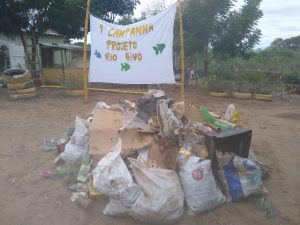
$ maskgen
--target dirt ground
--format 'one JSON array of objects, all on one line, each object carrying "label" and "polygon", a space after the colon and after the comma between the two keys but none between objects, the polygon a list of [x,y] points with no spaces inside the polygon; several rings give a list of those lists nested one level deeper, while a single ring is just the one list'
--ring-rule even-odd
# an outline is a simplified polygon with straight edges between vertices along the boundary
[{"label": "dirt ground", "polygon": [[[139,96],[135,95],[97,92],[91,93],[89,103],[84,105],[81,97],[66,97],[62,90],[51,90],[39,89],[37,97],[29,100],[7,101],[4,92],[0,97],[0,225],[53,225],[70,224],[74,225],[141,224],[129,218],[113,218],[102,215],[102,211],[108,200],[100,200],[93,202],[93,207],[87,212],[70,201],[70,193],[62,181],[42,178],[40,174],[42,170],[52,167],[54,156],[42,151],[42,140],[54,138],[61,136],[67,128],[74,124],[76,115],[86,118],[93,109],[97,101],[104,101],[110,104],[115,103],[122,97],[133,101]],[[229,103],[234,103],[241,111],[244,126],[253,129],[252,146],[256,153],[259,160],[272,167],[271,178],[263,182],[270,193],[267,197],[273,204],[276,217],[270,219],[260,210],[256,208],[251,198],[242,202],[223,205],[209,212],[192,217],[185,216],[178,224],[228,225],[279,224],[300,224],[300,104],[300,97],[287,97],[283,99],[276,97],[271,103],[257,100],[241,100],[209,97],[197,90],[189,88],[186,92],[187,102],[208,106],[213,111],[223,114]],[[174,87],[166,87],[167,96],[179,100],[179,89]]]}]

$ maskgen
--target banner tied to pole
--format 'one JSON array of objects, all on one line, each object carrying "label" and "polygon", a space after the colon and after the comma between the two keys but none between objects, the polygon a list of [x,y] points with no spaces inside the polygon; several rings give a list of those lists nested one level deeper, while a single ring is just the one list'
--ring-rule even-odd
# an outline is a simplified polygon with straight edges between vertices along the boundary
[{"label": "banner tied to pole", "polygon": [[128,84],[148,84],[171,83],[175,83],[173,68],[173,33],[174,21],[177,5],[175,4],[166,10],[145,20],[132,24],[124,26],[112,24],[90,15],[91,37],[91,52],[89,72],[89,82],[98,82]]}]

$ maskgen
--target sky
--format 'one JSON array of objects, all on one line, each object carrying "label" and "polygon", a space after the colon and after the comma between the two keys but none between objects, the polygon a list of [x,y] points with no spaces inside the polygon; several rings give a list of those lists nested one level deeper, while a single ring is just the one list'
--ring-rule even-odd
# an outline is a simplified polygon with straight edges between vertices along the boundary
[{"label": "sky", "polygon": [[[261,29],[262,35],[259,44],[255,47],[259,48],[263,48],[268,47],[273,40],[280,37],[284,39],[300,35],[300,0],[263,0],[260,7],[263,12],[263,17],[259,20],[258,24],[258,28]],[[141,4],[137,8],[135,11],[135,16],[139,17],[141,12],[157,2],[157,0],[140,0]],[[244,1],[242,0],[237,0],[237,7],[241,6]],[[166,5],[171,4],[177,0],[166,0]]]}]

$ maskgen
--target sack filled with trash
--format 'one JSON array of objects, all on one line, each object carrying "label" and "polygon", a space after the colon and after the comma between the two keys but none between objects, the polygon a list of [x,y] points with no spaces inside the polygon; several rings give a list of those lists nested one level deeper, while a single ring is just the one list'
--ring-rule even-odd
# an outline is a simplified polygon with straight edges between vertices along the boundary
[{"label": "sack filled with trash", "polygon": [[131,209],[132,205],[135,201],[139,195],[141,190],[134,182],[131,175],[126,166],[123,160],[120,155],[121,151],[121,139],[119,139],[117,145],[104,157],[100,160],[96,167],[92,172],[93,176],[93,184],[96,189],[97,190],[109,196],[109,203],[103,211],[103,215],[118,216],[124,216],[128,214]]},{"label": "sack filled with trash", "polygon": [[135,219],[147,223],[172,224],[177,221],[182,217],[184,210],[184,196],[179,179],[175,171],[157,168],[148,168],[145,164],[134,159],[129,159],[131,163],[135,179],[138,185],[141,187],[142,191],[137,199],[133,205],[131,210],[129,214]]},{"label": "sack filled with trash", "polygon": [[78,116],[76,116],[75,125],[75,130],[69,142],[66,144],[65,149],[60,155],[60,156],[64,161],[72,163],[80,163],[80,162],[88,160],[89,154],[88,156],[88,152],[89,130],[88,130],[90,123],[89,121],[82,119]]},{"label": "sack filled with trash", "polygon": [[217,187],[212,171],[211,166],[211,161],[208,159],[202,161],[200,157],[194,156],[186,156],[179,153],[178,160],[179,175],[184,192],[185,197],[185,201],[188,209],[188,215],[194,215],[209,210],[218,206],[225,202],[225,197],[222,193]]},{"label": "sack filled with trash", "polygon": [[246,158],[243,158],[234,154],[230,152],[224,152],[216,151],[217,160],[219,169],[218,168],[218,173],[221,184],[223,188],[224,194],[228,197],[228,201],[236,202],[237,201],[245,198],[251,195],[262,194],[266,194],[268,193],[267,189],[263,186],[261,178],[262,174],[260,169],[258,165],[254,162]]}]

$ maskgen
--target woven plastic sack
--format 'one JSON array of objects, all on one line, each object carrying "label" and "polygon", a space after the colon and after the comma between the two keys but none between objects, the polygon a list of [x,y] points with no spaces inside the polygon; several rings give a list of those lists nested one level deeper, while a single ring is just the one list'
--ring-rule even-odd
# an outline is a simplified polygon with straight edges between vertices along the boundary
[{"label": "woven plastic sack", "polygon": [[139,162],[134,159],[130,159],[132,166],[134,175],[137,183],[142,189],[141,193],[133,205],[130,214],[133,218],[142,222],[149,223],[165,224],[168,223],[172,224],[179,220],[182,216],[184,211],[184,196],[179,179],[175,171],[171,170],[162,169],[156,168],[149,168],[141,162]]},{"label": "woven plastic sack", "polygon": [[245,198],[251,195],[262,194],[266,194],[268,193],[267,189],[263,186],[261,178],[262,173],[258,165],[254,162],[248,159],[244,158],[238,156],[233,153],[223,153],[217,151],[216,153],[219,167],[218,174],[224,190],[224,194],[228,197],[228,201],[235,202]]},{"label": "woven plastic sack", "polygon": [[215,180],[212,171],[211,166],[211,162],[209,159],[202,161],[200,157],[193,156],[189,157],[179,154],[178,159],[179,176],[181,181],[184,192],[185,197],[185,201],[187,205],[188,209],[188,215],[194,215],[209,210],[218,206],[224,203],[226,199],[221,192],[216,186]]},{"label": "woven plastic sack", "polygon": [[66,144],[64,152],[61,153],[60,156],[64,161],[72,163],[79,163],[87,158],[88,158],[88,149],[89,133],[88,129],[91,122],[84,120],[77,116],[75,122],[75,130],[69,142]]},{"label": "woven plastic sack", "polygon": [[103,210],[103,214],[113,216],[122,216],[127,215],[130,210],[132,205],[140,194],[140,189],[133,181],[131,175],[128,170],[123,160],[120,155],[121,149],[121,141],[120,139],[116,146],[104,157],[100,160],[96,168],[92,171],[93,177],[93,184],[96,189],[101,192],[109,196],[109,202],[105,209]]}]

